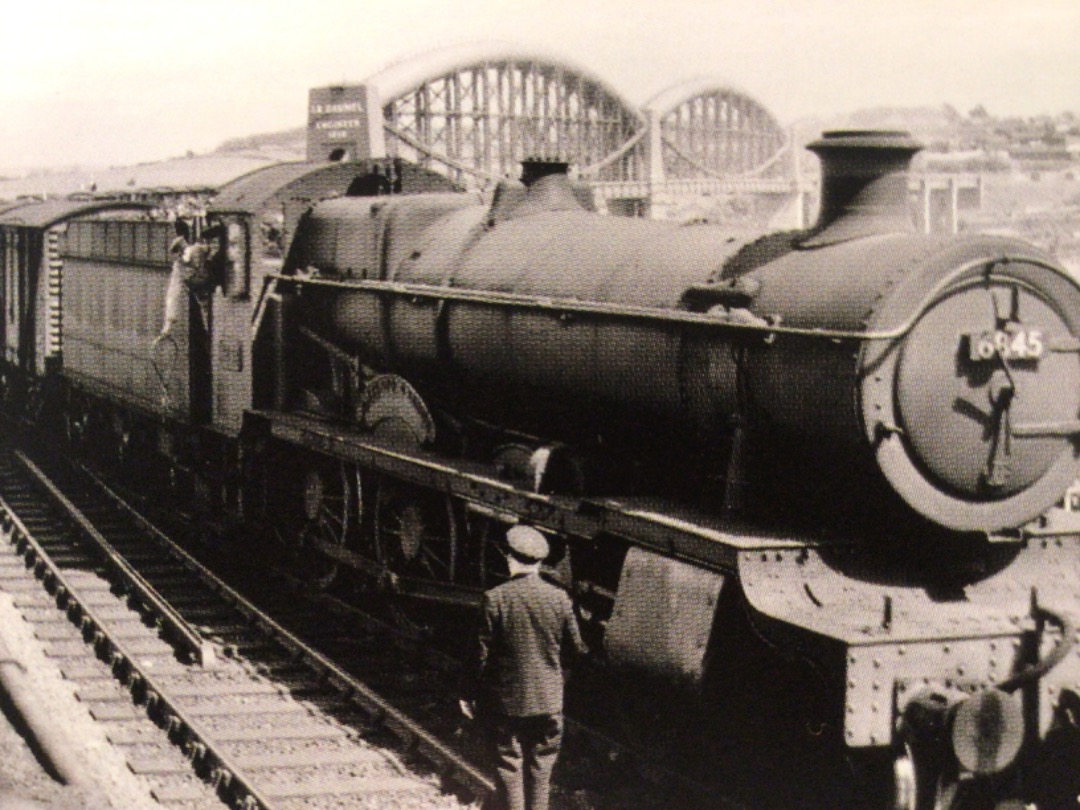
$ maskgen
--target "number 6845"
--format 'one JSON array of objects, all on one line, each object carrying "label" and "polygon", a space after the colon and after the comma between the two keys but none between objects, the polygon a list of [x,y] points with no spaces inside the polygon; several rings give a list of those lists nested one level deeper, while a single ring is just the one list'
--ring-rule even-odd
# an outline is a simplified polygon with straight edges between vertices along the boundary
[{"label": "number 6845", "polygon": [[1038,359],[1044,354],[1045,348],[1042,330],[1020,328],[1011,330],[1000,329],[965,335],[969,350],[969,359],[973,361],[988,361],[996,357],[1000,357],[1006,360],[1021,360]]}]

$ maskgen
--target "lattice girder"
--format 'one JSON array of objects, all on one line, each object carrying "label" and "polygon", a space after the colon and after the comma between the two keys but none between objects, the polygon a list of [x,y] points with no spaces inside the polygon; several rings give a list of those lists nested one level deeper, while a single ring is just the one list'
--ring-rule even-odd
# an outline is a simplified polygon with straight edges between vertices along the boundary
[{"label": "lattice girder", "polygon": [[370,80],[378,86],[382,100],[388,153],[434,168],[449,169],[455,180],[480,183],[518,175],[521,160],[532,155],[567,160],[584,176],[594,179],[634,179],[639,173],[640,154],[626,145],[643,137],[646,123],[642,115],[603,82],[579,69],[546,57],[528,56],[509,50],[486,46],[434,54],[407,65],[389,69]]},{"label": "lattice girder", "polygon": [[774,176],[783,171],[779,159],[787,150],[787,137],[773,116],[759,101],[740,91],[710,79],[698,79],[671,88],[655,97],[648,106],[659,123],[665,177],[669,179],[684,179],[709,177],[726,178],[751,176],[764,177]]}]

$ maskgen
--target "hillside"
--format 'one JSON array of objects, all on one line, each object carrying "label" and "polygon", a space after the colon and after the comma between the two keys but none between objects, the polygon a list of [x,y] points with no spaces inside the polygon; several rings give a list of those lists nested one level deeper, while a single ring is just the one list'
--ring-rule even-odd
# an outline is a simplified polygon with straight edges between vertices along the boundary
[{"label": "hillside", "polygon": [[[956,131],[960,116],[952,107],[946,105],[942,107],[901,108],[893,107],[881,107],[861,110],[828,119],[811,118],[794,122],[791,126],[796,142],[805,143],[817,138],[822,131],[833,129],[901,129],[910,131],[915,137],[929,144],[938,141]],[[254,150],[278,149],[294,153],[298,159],[304,155],[307,129],[301,126],[284,130],[230,138],[214,149],[215,153]]]},{"label": "hillside", "polygon": [[306,127],[301,126],[286,130],[233,138],[225,141],[215,149],[215,153],[220,153],[246,151],[278,151],[292,155],[292,159],[303,159],[306,148]]}]

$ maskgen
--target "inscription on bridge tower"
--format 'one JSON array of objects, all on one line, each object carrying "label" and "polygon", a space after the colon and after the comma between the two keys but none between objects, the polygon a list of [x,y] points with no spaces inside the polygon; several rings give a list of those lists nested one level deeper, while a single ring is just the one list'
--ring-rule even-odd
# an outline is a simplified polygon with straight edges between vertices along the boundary
[{"label": "inscription on bridge tower", "polygon": [[313,161],[340,160],[355,160],[386,156],[381,105],[374,88],[366,85],[349,85],[314,88],[309,91],[307,148],[307,159]]}]

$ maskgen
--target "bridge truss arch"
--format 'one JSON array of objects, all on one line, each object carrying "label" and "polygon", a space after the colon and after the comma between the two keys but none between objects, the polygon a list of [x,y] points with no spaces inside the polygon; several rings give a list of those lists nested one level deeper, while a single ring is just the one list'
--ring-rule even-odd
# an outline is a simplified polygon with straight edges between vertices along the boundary
[{"label": "bridge truss arch", "polygon": [[785,174],[784,158],[790,154],[789,139],[773,115],[761,102],[737,88],[712,78],[698,78],[673,86],[655,96],[644,106],[654,131],[654,147],[658,147],[660,167],[666,179],[713,178],[724,180],[779,177]]},{"label": "bridge truss arch", "polygon": [[595,189],[612,211],[666,218],[734,222],[761,227],[776,223],[774,218],[785,212],[783,225],[804,225],[804,192],[799,186],[797,154],[792,148],[791,138],[761,101],[716,78],[699,78],[674,85],[653,97],[642,109],[650,130],[643,162],[648,174],[631,183],[602,182]]},{"label": "bridge truss arch", "polygon": [[612,181],[633,179],[643,174],[642,151],[634,148],[647,138],[647,123],[642,113],[602,80],[583,69],[547,55],[532,53],[497,43],[449,48],[394,65],[366,81],[381,102],[386,153],[444,172],[462,185],[475,186],[518,175],[520,160],[533,155],[569,160],[583,178]]}]

